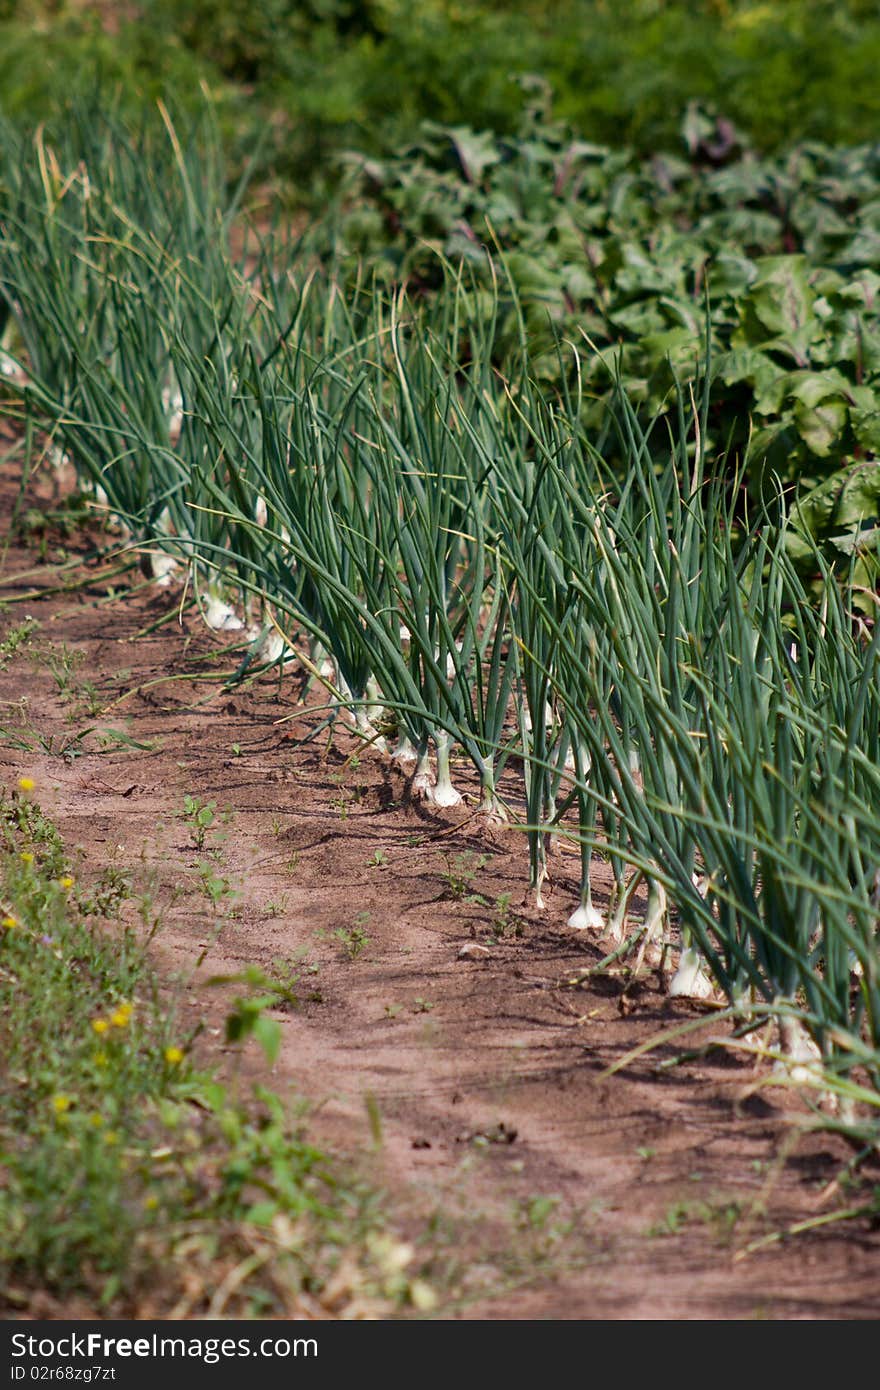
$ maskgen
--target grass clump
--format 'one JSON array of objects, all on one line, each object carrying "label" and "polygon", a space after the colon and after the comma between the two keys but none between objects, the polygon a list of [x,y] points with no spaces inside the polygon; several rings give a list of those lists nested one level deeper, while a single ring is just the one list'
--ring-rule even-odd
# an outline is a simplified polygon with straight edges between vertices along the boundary
[{"label": "grass clump", "polygon": [[54,1307],[70,1300],[116,1315],[290,1315],[317,1300],[330,1313],[393,1306],[416,1290],[363,1190],[341,1182],[323,1153],[306,1141],[280,1098],[262,1086],[227,1085],[195,1064],[191,1052],[194,1035],[184,1036],[161,998],[136,930],[121,923],[96,923],[89,894],[81,894],[57,830],[37,805],[32,778],[23,777],[15,790],[0,797],[0,1043],[6,1063],[0,1083],[0,1306],[28,1307],[37,1293]]}]

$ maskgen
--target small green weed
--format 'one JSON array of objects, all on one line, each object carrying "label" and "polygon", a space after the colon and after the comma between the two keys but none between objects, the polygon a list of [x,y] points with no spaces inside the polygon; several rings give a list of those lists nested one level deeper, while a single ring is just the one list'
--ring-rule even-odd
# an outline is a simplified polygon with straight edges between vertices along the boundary
[{"label": "small green weed", "polygon": [[443,855],[447,870],[441,875],[445,884],[444,896],[456,900],[463,900],[481,903],[485,903],[485,898],[471,892],[473,882],[478,872],[484,868],[488,861],[487,856],[483,855],[478,856],[469,850],[453,855]]},{"label": "small green weed", "polygon": [[201,892],[207,897],[213,906],[217,906],[221,901],[232,899],[237,895],[228,878],[215,874],[212,864],[206,860],[202,860],[197,864],[196,869]]},{"label": "small green weed", "polygon": [[47,668],[54,681],[60,698],[65,701],[73,699],[79,689],[78,674],[85,660],[85,655],[83,651],[71,648],[65,643],[44,642],[32,652],[35,666]]},{"label": "small green weed", "polygon": [[678,1234],[684,1226],[691,1224],[702,1224],[710,1227],[716,1239],[725,1243],[731,1239],[735,1228],[742,1215],[742,1205],[736,1200],[719,1199],[715,1201],[705,1200],[679,1200],[671,1204],[660,1220],[649,1228],[646,1233],[650,1237],[662,1237]]},{"label": "small green weed", "polygon": [[102,872],[88,896],[81,898],[80,908],[85,914],[109,918],[117,914],[123,902],[131,898],[133,890],[133,880],[131,872],[109,864]]},{"label": "small green weed", "polygon": [[183,810],[177,813],[178,817],[184,821],[188,828],[192,845],[199,851],[204,849],[209,833],[217,828],[216,801],[202,802],[199,798],[185,794]]},{"label": "small green weed", "polygon": [[295,1006],[298,1002],[296,995],[257,967],[249,967],[238,974],[212,977],[208,982],[209,986],[243,983],[262,993],[249,992],[236,998],[226,1020],[226,1042],[233,1044],[242,1043],[252,1036],[257,1041],[270,1065],[276,1060],[281,1041],[281,1030],[279,1022],[266,1016],[266,1010],[277,1008],[282,1001]]},{"label": "small green weed", "polygon": [[497,895],[495,900],[490,932],[488,939],[490,943],[494,941],[522,937],[524,929],[524,921],[517,913],[511,911],[512,894],[508,892]]},{"label": "small green weed", "polygon": [[[268,978],[282,990],[284,997],[295,996],[300,999],[300,988],[304,983],[309,984],[320,972],[320,965],[310,959],[304,947],[291,958],[277,958],[273,960]],[[308,1002],[323,1003],[323,996],[320,989],[311,984],[302,997]]]},{"label": "small green weed", "polygon": [[366,912],[360,912],[355,919],[355,925],[349,928],[341,927],[336,929],[332,935],[342,944],[346,957],[352,961],[358,958],[370,943],[371,939],[365,928],[370,919],[370,914]]},{"label": "small green weed", "polygon": [[25,618],[23,622],[9,629],[0,642],[0,671],[5,670],[17,653],[28,646],[34,633],[39,630],[40,624],[32,618]]}]

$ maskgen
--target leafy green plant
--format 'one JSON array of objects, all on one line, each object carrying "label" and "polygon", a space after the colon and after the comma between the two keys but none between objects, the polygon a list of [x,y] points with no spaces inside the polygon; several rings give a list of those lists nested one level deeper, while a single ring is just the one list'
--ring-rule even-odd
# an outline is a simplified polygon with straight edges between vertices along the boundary
[{"label": "leafy green plant", "polygon": [[518,915],[511,910],[512,895],[509,891],[498,895],[495,899],[491,924],[492,935],[502,940],[520,935],[523,929],[522,921]]},{"label": "leafy green plant", "polygon": [[202,802],[199,798],[187,794],[184,798],[183,810],[177,813],[187,826],[193,846],[198,850],[204,849],[208,835],[216,825],[216,802]]},{"label": "leafy green plant", "polygon": [[310,985],[304,997],[308,1002],[319,1003],[324,999],[321,990],[314,985],[314,978],[320,974],[320,965],[309,958],[307,951],[302,947],[292,959],[280,958],[273,960],[269,978],[277,982],[284,990],[288,991],[288,1003],[290,995],[297,995],[297,986],[302,986],[304,982]]},{"label": "leafy green plant", "polygon": [[18,652],[29,645],[34,634],[39,628],[39,624],[33,618],[28,618],[9,628],[0,642],[0,670],[5,670]]},{"label": "leafy green plant", "polygon": [[133,896],[133,876],[131,872],[114,864],[105,866],[89,893],[81,896],[81,909],[84,913],[108,918],[118,914],[121,905]]},{"label": "leafy green plant", "polygon": [[228,1043],[241,1043],[251,1036],[259,1043],[269,1064],[274,1063],[281,1043],[281,1031],[279,1021],[265,1017],[265,1009],[277,1006],[278,995],[238,997],[226,1020],[226,1038]]},{"label": "leafy green plant", "polygon": [[195,866],[201,890],[213,906],[217,906],[220,902],[232,899],[238,895],[228,879],[215,873],[212,864],[207,861],[201,861]]},{"label": "leafy green plant", "polygon": [[163,1089],[173,1089],[174,1077],[185,1075],[184,1052],[173,1042],[172,1021],[161,1019],[139,997],[145,962],[133,932],[124,928],[111,939],[88,928],[77,907],[73,878],[65,864],[60,837],[32,799],[3,803],[4,844],[0,857],[0,880],[4,914],[0,942],[3,964],[3,1046],[15,1083],[4,1097],[4,1149],[7,1179],[0,1200],[3,1210],[2,1260],[63,1289],[77,1284],[84,1263],[93,1263],[107,1278],[128,1265],[137,1278],[137,1256],[132,1260],[137,1225],[143,1218],[141,1168],[130,1169],[123,1155],[132,1144],[146,1165],[157,1134],[142,1122]]},{"label": "leafy green plant", "polygon": [[85,659],[85,652],[70,648],[66,643],[53,643],[44,644],[34,652],[34,660],[46,667],[55,682],[58,693],[62,700],[69,700],[78,693],[80,685],[78,673]]},{"label": "leafy green plant", "polygon": [[487,855],[478,855],[471,851],[464,851],[451,855],[444,855],[447,868],[442,875],[445,886],[445,895],[455,900],[485,901],[478,895],[473,894],[472,889],[475,878],[488,862]]},{"label": "leafy green plant", "polygon": [[[714,386],[707,423],[712,443],[747,454],[745,478],[754,497],[766,501],[779,477],[799,493],[795,517],[808,533],[804,541],[791,536],[792,553],[807,563],[815,540],[843,555],[872,548],[877,514],[876,444],[878,311],[874,269],[873,167],[870,152],[812,146],[758,163],[737,138],[716,167],[700,153],[717,133],[715,123],[695,108],[682,126],[692,159],[670,154],[642,163],[628,153],[588,143],[537,109],[515,139],[457,126],[426,126],[421,140],[384,161],[352,161],[353,177],[364,170],[343,243],[378,260],[390,281],[414,277],[432,289],[442,281],[442,257],[465,264],[472,310],[494,319],[496,352],[504,359],[524,337],[535,374],[556,388],[563,368],[558,339],[588,340],[595,351],[577,360],[585,425],[601,430],[604,406],[621,378],[648,416],[674,408],[674,375],[706,369],[710,348]],[[365,209],[374,206],[382,213],[364,241]],[[817,178],[828,196],[811,196]],[[490,285],[502,296],[493,309]]]},{"label": "leafy green plant", "polygon": [[362,912],[356,915],[354,926],[348,927],[339,927],[333,933],[334,937],[340,942],[347,958],[352,961],[356,960],[364,951],[372,940],[366,930],[366,925],[370,919],[370,913]]},{"label": "leafy green plant", "polygon": [[735,1200],[716,1199],[711,1201],[700,1201],[682,1200],[672,1203],[659,1221],[651,1226],[646,1233],[650,1237],[661,1237],[677,1235],[686,1225],[701,1224],[709,1227],[716,1241],[727,1244],[732,1240],[735,1229],[743,1214],[741,1204]]}]

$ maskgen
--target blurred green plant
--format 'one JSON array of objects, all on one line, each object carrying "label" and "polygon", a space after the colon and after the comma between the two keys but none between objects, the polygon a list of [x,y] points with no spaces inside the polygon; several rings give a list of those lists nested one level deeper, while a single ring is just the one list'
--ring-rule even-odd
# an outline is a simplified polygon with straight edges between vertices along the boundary
[{"label": "blurred green plant", "polygon": [[263,0],[245,9],[226,0],[141,0],[121,17],[116,7],[61,0],[2,0],[0,7],[0,110],[51,122],[73,97],[101,90],[105,100],[116,93],[132,117],[158,97],[190,110],[206,83],[220,104],[227,147],[239,164],[266,138],[264,172],[274,169],[296,180],[299,198],[312,181],[323,190],[330,160],[340,148],[353,145],[378,155],[411,141],[423,119],[502,132],[513,129],[523,110],[523,94],[512,79],[538,74],[554,86],[560,112],[584,138],[631,144],[644,153],[674,146],[681,116],[689,102],[715,103],[763,149],[781,148],[801,139],[852,143],[873,138],[880,112],[880,92],[874,79],[880,59],[880,14],[862,0],[696,0],[552,0],[473,0],[465,6],[455,0]]}]

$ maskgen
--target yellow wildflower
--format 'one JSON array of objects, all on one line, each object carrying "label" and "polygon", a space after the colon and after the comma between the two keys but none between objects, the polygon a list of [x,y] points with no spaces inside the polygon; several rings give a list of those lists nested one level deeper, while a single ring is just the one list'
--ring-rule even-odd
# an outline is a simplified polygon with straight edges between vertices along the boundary
[{"label": "yellow wildflower", "polygon": [[149,1194],[144,1200],[143,1206],[148,1210],[154,1210],[158,1207],[159,1203],[158,1197],[153,1194]]},{"label": "yellow wildflower", "polygon": [[66,875],[59,880],[60,886],[64,889],[69,889],[73,887],[74,883],[74,879],[71,875]]},{"label": "yellow wildflower", "polygon": [[183,1061],[184,1055],[183,1051],[178,1046],[170,1046],[165,1049],[164,1056],[167,1064],[171,1066],[177,1066]]},{"label": "yellow wildflower", "polygon": [[34,779],[28,776],[23,776],[18,779],[18,786],[21,791],[28,792],[33,791],[36,785]]},{"label": "yellow wildflower", "polygon": [[108,1065],[109,1061],[107,1054],[102,1051],[95,1053],[93,1060],[95,1065],[100,1068],[104,1068]]},{"label": "yellow wildflower", "polygon": [[20,860],[26,864],[32,864],[34,861],[34,854],[29,851],[23,851],[20,855]]},{"label": "yellow wildflower", "polygon": [[107,1032],[110,1026],[109,1022],[105,1019],[101,1018],[96,1018],[91,1021],[91,1026],[96,1034],[101,1035]]},{"label": "yellow wildflower", "polygon": [[113,1131],[107,1131],[104,1133],[103,1140],[106,1146],[113,1146],[119,1143],[119,1136],[117,1132]]},{"label": "yellow wildflower", "polygon": [[125,1003],[117,1008],[110,1016],[110,1023],[114,1026],[121,1029],[126,1027],[130,1021],[133,1010],[133,1005]]},{"label": "yellow wildflower", "polygon": [[96,1128],[100,1128],[104,1123],[104,1118],[99,1112],[94,1112],[89,1117],[89,1123]]},{"label": "yellow wildflower", "polygon": [[63,1093],[58,1093],[52,1097],[51,1104],[56,1113],[60,1115],[69,1110],[71,1103],[71,1098]]},{"label": "yellow wildflower", "polygon": [[6,915],[2,920],[2,926],[7,930],[15,928],[18,924],[16,919],[10,915]]}]

